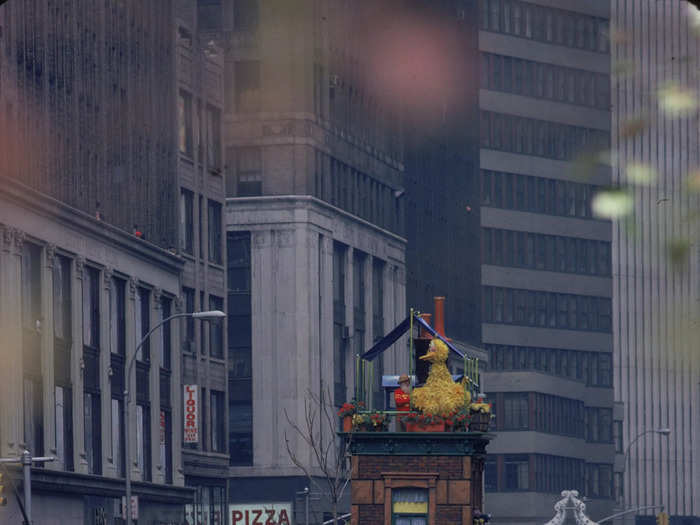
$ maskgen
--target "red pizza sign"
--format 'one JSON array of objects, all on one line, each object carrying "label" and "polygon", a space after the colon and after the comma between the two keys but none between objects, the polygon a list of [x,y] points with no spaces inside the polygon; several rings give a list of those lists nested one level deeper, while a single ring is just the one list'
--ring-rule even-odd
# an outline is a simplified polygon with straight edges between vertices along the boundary
[{"label": "red pizza sign", "polygon": [[198,415],[198,385],[184,385],[184,412],[185,416],[184,421],[184,443],[197,443],[199,438]]},{"label": "red pizza sign", "polygon": [[232,525],[293,525],[293,518],[292,507],[290,503],[255,503],[253,504],[243,504],[229,505],[229,510]]}]

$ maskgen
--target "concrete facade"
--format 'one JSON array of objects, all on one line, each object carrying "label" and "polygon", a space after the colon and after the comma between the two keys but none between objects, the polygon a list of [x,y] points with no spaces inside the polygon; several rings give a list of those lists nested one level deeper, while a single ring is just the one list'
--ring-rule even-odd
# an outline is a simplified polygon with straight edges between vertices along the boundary
[{"label": "concrete facade", "polygon": [[610,129],[609,87],[610,61],[607,39],[610,10],[606,2],[554,2],[541,0],[514,2],[480,1],[478,45],[481,57],[479,104],[482,114],[479,160],[481,171],[482,343],[489,352],[489,367],[482,381],[496,412],[495,437],[489,448],[486,470],[486,509],[497,523],[537,524],[550,520],[561,489],[575,489],[587,497],[587,512],[594,520],[613,513],[613,391],[610,359],[613,345],[610,323],[612,288],[610,260],[611,223],[592,218],[589,199],[596,187],[611,184],[610,168],[593,165],[582,179],[576,154],[607,149]]},{"label": "concrete facade", "polygon": [[[698,209],[697,195],[688,188],[699,161],[698,118],[696,110],[677,116],[664,112],[659,90],[669,85],[694,91],[698,81],[696,64],[699,54],[696,30],[697,10],[684,3],[612,1],[612,21],[619,30],[619,37],[613,49],[613,64],[619,71],[613,83],[613,147],[617,154],[613,181],[627,186],[634,199],[634,234],[620,221],[613,229],[614,320],[614,357],[615,399],[624,415],[621,426],[621,452],[629,449],[628,462],[620,454],[617,469],[624,482],[619,503],[629,508],[662,504],[672,520],[685,516],[689,523],[697,523],[700,518],[700,471],[697,442],[700,421],[697,410],[699,371],[696,328],[698,288],[698,261],[693,222],[686,219]],[[648,166],[658,174],[648,186],[636,185],[626,177],[628,168],[634,163]],[[670,428],[670,436],[648,433],[632,444],[640,433],[657,428]],[[631,120],[642,117],[640,130],[632,134],[625,130]],[[657,511],[648,510],[636,519],[651,521]],[[679,257],[671,257],[670,246],[680,246]]]},{"label": "concrete facade", "polygon": [[[381,308],[385,326],[392,327],[405,318],[405,292],[404,239],[309,196],[284,196],[231,199],[227,200],[226,219],[228,232],[250,231],[252,322],[252,407],[253,465],[231,467],[232,488],[239,482],[248,484],[265,483],[275,487],[285,487],[285,479],[289,481],[285,496],[293,498],[295,490],[302,490],[307,481],[300,477],[285,448],[286,438],[297,457],[312,464],[311,451],[289,427],[286,417],[299,421],[303,419],[304,402],[309,392],[316,396],[334,395],[334,384],[327,378],[333,378],[340,365],[334,361],[334,316],[333,287],[334,245],[343,244],[346,269],[344,303],[354,305],[353,286],[355,253],[362,253],[366,258],[363,267],[365,282],[373,282],[374,261],[382,261],[383,300],[381,305],[374,305],[370,287],[364,287],[366,309],[364,323],[371,325],[373,312]],[[402,370],[408,367],[407,354],[397,342],[396,349],[385,354],[383,366],[388,370]],[[344,398],[351,399],[354,380],[354,351],[348,351],[340,368],[346,375]],[[351,341],[353,348],[369,348],[373,340],[371,331],[367,330],[362,341]],[[345,323],[350,334],[354,333],[357,321],[351,308],[347,308]],[[250,490],[230,493],[231,502],[250,502]],[[276,491],[263,497],[279,500],[280,494]]]},{"label": "concrete facade", "polygon": [[[121,517],[120,498],[124,490],[124,432],[121,414],[124,385],[124,356],[134,354],[146,313],[151,327],[163,318],[164,307],[178,312],[182,259],[170,253],[8,179],[2,178],[0,205],[3,245],[0,255],[0,321],[4,335],[0,414],[0,457],[17,457],[26,447],[34,455],[56,456],[58,460],[33,469],[34,520],[49,523],[84,523],[98,515]],[[151,339],[148,360],[139,359],[127,386],[133,393],[131,433],[133,493],[139,497],[143,520],[150,524],[156,519],[170,523],[181,523],[185,503],[193,497],[184,487],[180,450],[181,403],[171,402],[180,398],[180,371],[178,323],[172,322],[166,333]],[[21,519],[15,502],[10,495],[10,506],[0,509],[0,517],[8,522]],[[151,416],[138,422],[136,404]],[[17,484],[22,473],[11,470]]]}]

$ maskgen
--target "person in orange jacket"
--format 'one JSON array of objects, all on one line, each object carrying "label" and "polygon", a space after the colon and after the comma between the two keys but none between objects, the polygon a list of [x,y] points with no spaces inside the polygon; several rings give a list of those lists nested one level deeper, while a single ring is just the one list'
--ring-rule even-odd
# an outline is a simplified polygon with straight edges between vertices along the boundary
[{"label": "person in orange jacket", "polygon": [[[400,386],[394,392],[394,397],[397,411],[402,412],[410,412],[410,402],[411,382],[409,377],[405,373],[399,377],[398,385]],[[401,430],[405,432],[405,425],[401,416],[397,416],[397,421]]]}]

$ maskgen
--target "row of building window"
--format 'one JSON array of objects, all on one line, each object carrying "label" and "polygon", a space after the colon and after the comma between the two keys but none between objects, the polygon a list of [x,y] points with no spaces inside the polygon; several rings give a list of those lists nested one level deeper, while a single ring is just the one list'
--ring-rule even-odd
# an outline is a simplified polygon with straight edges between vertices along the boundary
[{"label": "row of building window", "polygon": [[507,393],[490,393],[490,398],[495,400],[496,428],[500,431],[516,430],[527,431],[535,431],[584,439],[588,442],[605,443],[613,443],[613,431],[612,408],[584,407],[584,401],[557,396],[532,392],[509,392]]},{"label": "row of building window", "polygon": [[358,170],[351,166],[317,150],[314,186],[314,195],[332,204],[379,226],[396,232],[399,225],[399,200],[395,197],[393,188],[384,182]]},{"label": "row of building window", "polygon": [[221,135],[221,111],[217,108],[208,104],[204,105],[200,99],[193,100],[192,94],[184,90],[180,90],[178,98],[179,148],[180,153],[190,159],[196,159],[202,164],[206,163],[207,168],[215,173],[220,173],[222,148]]},{"label": "row of building window", "polygon": [[522,268],[608,277],[611,271],[611,248],[609,242],[523,232],[488,228],[482,228],[482,260],[484,264]]},{"label": "row of building window", "polygon": [[490,53],[481,53],[481,88],[486,89],[551,100],[606,110],[610,109],[610,79],[609,75],[543,63]]},{"label": "row of building window", "polygon": [[515,289],[499,287],[484,286],[482,290],[483,302],[483,321],[489,323],[499,323],[551,328],[607,332],[611,332],[611,299],[609,298]]},{"label": "row of building window", "polygon": [[606,19],[564,10],[540,6],[519,0],[480,0],[480,29],[584,50],[602,53],[609,53],[609,23]]},{"label": "row of building window", "polygon": [[[39,356],[41,323],[45,316],[42,307],[42,296],[47,293],[52,295],[54,358],[54,397],[56,424],[56,453],[65,470],[74,470],[73,449],[71,351],[75,339],[82,340],[84,421],[83,429],[88,473],[102,474],[102,441],[109,440],[112,458],[119,477],[124,475],[123,395],[125,380],[124,363],[126,356],[126,296],[127,278],[110,274],[97,267],[77,261],[63,254],[54,254],[52,261],[52,290],[42,290],[41,260],[44,256],[43,246],[25,241],[22,254],[22,299],[24,375],[25,442],[34,455],[43,455],[45,447],[43,436],[42,372],[36,365],[42,361]],[[150,339],[137,353],[136,410],[137,434],[136,460],[145,480],[152,480],[150,433],[150,419],[152,411],[159,413],[162,431],[160,454],[167,482],[172,482],[172,423],[170,389],[172,332],[168,322],[163,328],[159,347],[160,407],[151,407],[148,369],[151,365]],[[151,287],[135,286],[134,332],[141,338],[149,332],[151,308],[156,307],[162,320],[171,314],[173,298],[166,295],[155,296]],[[82,271],[80,288],[83,334],[74,334],[72,328],[74,275]],[[101,384],[100,357],[103,339],[107,341],[112,373],[109,384]],[[111,429],[101,428],[102,397],[106,392],[110,399]],[[108,334],[101,334],[102,322],[107,317]],[[103,292],[106,296],[107,312],[103,308]]]},{"label": "row of building window", "polygon": [[486,344],[485,348],[489,354],[488,369],[492,371],[513,371],[526,370],[537,371],[564,378],[584,382],[587,386],[602,387],[612,387],[612,357],[610,353],[604,352],[591,352],[550,348],[529,347]]},{"label": "row of building window", "polygon": [[[223,240],[222,233],[223,228],[222,219],[222,203],[207,198],[206,206],[207,244],[207,257],[210,263],[222,264],[222,244]],[[181,251],[188,255],[195,256],[195,196],[193,192],[182,188],[180,199],[180,229]],[[197,214],[198,239],[199,241],[197,254],[201,259],[205,259],[204,250],[204,238],[203,231],[205,207],[205,198],[200,195],[198,199]]]},{"label": "row of building window", "polygon": [[591,207],[592,200],[599,188],[594,185],[488,170],[481,170],[481,203],[485,206],[569,217],[592,218]]},{"label": "row of building window", "polygon": [[512,455],[490,454],[486,458],[484,475],[486,491],[491,492],[522,491],[557,493],[567,489],[578,489],[581,495],[591,498],[609,499],[613,497],[613,470],[611,464],[586,463],[580,459],[541,454],[522,454]]},{"label": "row of building window", "polygon": [[228,337],[229,437],[230,464],[235,465],[253,465],[253,460],[252,348],[251,285],[252,268],[250,232],[227,232]]},{"label": "row of building window", "polygon": [[609,148],[610,140],[610,134],[605,131],[577,126],[486,111],[482,111],[480,128],[481,140],[481,147],[521,154],[532,155],[561,160],[571,160],[580,154]]}]

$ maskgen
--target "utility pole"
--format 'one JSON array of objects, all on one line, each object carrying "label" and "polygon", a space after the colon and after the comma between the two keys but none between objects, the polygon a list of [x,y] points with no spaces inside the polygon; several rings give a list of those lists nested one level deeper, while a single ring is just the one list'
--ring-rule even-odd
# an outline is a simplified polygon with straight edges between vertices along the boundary
[{"label": "utility pole", "polygon": [[52,456],[46,457],[33,457],[29,451],[24,450],[20,458],[0,458],[0,463],[5,464],[18,464],[22,465],[23,475],[23,488],[24,496],[23,513],[25,520],[23,525],[33,525],[32,516],[31,493],[31,468],[34,461],[39,463],[55,461],[57,458]]}]

